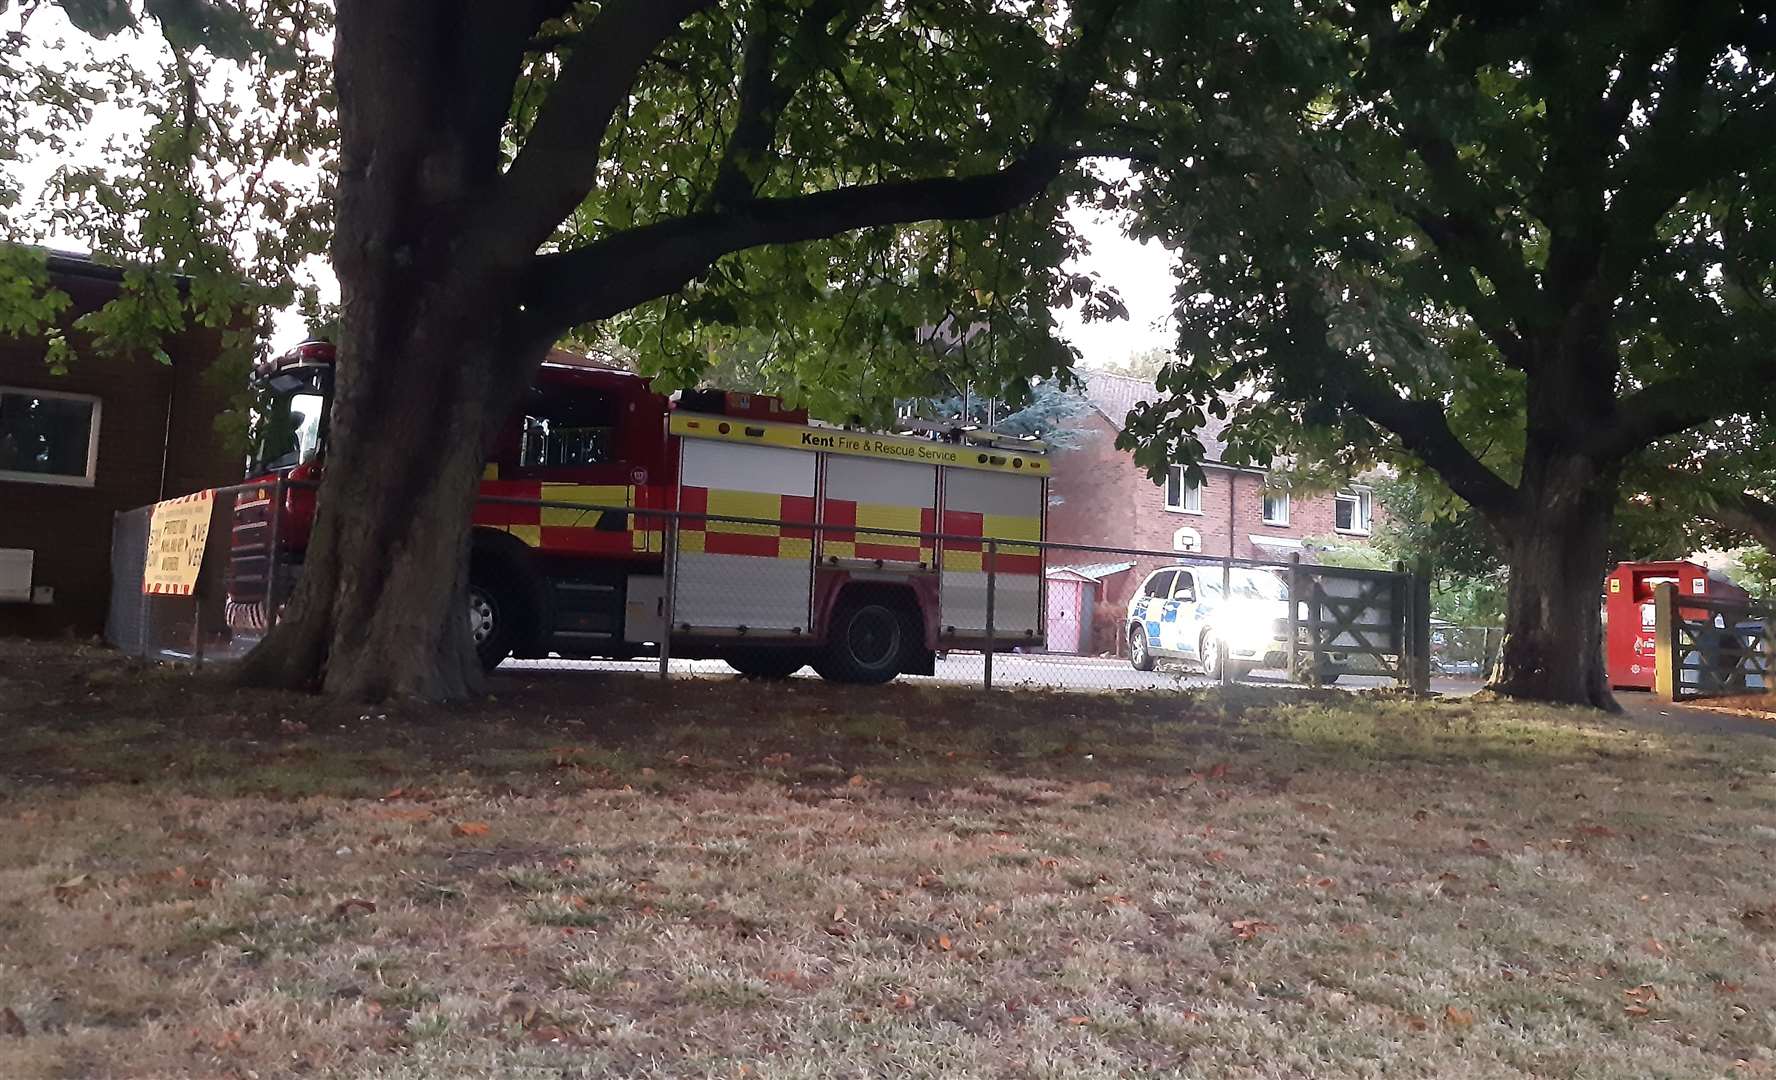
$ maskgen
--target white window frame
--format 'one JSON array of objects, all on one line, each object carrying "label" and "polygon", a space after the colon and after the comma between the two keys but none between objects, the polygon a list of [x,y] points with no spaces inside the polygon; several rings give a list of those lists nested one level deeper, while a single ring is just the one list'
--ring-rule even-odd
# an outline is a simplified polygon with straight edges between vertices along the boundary
[{"label": "white window frame", "polygon": [[[1368,536],[1372,531],[1373,498],[1371,489],[1364,487],[1354,487],[1334,493],[1334,522],[1335,532],[1345,535]],[[1342,528],[1337,526],[1337,503],[1349,499],[1357,504],[1353,517],[1353,522],[1360,522],[1360,527]]]},{"label": "white window frame", "polygon": [[[1262,523],[1267,526],[1278,527],[1289,527],[1291,518],[1291,497],[1288,491],[1267,490],[1262,493],[1260,510]],[[1271,517],[1270,512],[1270,505],[1274,500],[1281,508],[1280,517]]]},{"label": "white window frame", "polygon": [[0,469],[0,482],[82,487],[95,487],[97,458],[102,415],[102,401],[97,396],[38,388],[0,385],[0,395],[12,394],[40,398],[82,401],[92,406],[85,470],[83,475],[65,475]]},{"label": "white window frame", "polygon": [[[1202,482],[1192,481],[1184,472],[1184,465],[1170,465],[1164,492],[1166,512],[1198,515],[1202,515],[1202,491],[1206,485]],[[1179,488],[1182,501],[1176,505],[1170,500],[1170,481],[1173,474],[1178,476]]]}]

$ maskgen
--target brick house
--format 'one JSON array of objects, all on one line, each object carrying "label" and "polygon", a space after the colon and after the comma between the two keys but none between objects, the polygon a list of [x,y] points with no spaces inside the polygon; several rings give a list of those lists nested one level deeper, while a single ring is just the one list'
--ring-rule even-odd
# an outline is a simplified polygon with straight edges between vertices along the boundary
[{"label": "brick house", "polygon": [[56,375],[45,365],[45,341],[0,336],[0,635],[96,634],[103,628],[109,589],[109,558],[114,513],[240,479],[241,457],[229,453],[215,429],[215,417],[229,404],[229,388],[206,376],[221,350],[221,330],[195,327],[170,336],[163,345],[172,362],[165,365],[147,354],[111,359],[96,355],[71,323],[119,294],[123,271],[81,257],[53,254],[47,262],[52,282],[73,300],[59,322],[78,353],[66,374]]},{"label": "brick house", "polygon": [[[1361,541],[1370,535],[1378,510],[1368,489],[1357,484],[1341,492],[1310,495],[1268,490],[1264,470],[1223,464],[1225,423],[1213,420],[1197,434],[1205,447],[1204,482],[1193,485],[1175,465],[1164,484],[1155,483],[1115,441],[1129,412],[1138,404],[1160,396],[1151,381],[1107,372],[1085,371],[1081,372],[1088,411],[1074,423],[1077,446],[1053,451],[1047,535],[1052,541],[1281,562],[1302,551],[1308,538],[1342,536]],[[1160,558],[1125,559],[1106,554],[1055,552],[1050,565],[1076,568],[1098,582],[1086,652],[1109,652],[1121,649],[1121,622],[1133,589]]]}]

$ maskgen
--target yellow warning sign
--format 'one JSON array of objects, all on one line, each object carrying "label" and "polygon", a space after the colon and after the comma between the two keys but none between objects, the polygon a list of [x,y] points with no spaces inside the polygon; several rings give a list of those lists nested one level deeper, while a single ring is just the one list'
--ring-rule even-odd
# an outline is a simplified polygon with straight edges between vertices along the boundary
[{"label": "yellow warning sign", "polygon": [[672,435],[793,448],[925,464],[1046,476],[1049,471],[1047,460],[1037,455],[995,448],[827,428],[815,428],[765,421],[680,412],[673,412],[668,425]]},{"label": "yellow warning sign", "polygon": [[183,498],[157,503],[153,508],[148,534],[142,590],[145,594],[168,595],[189,595],[193,593],[202,561],[213,509],[213,491],[206,490]]}]

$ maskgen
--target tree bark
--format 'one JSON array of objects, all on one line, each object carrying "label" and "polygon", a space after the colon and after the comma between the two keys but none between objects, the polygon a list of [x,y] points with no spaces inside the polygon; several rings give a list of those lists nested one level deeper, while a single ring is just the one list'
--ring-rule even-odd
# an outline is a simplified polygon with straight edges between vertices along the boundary
[{"label": "tree bark", "polygon": [[1602,653],[1601,599],[1619,482],[1617,466],[1600,466],[1579,454],[1531,456],[1520,491],[1524,511],[1496,524],[1507,542],[1509,573],[1507,622],[1501,657],[1490,688],[1507,696],[1620,711],[1610,691]]}]

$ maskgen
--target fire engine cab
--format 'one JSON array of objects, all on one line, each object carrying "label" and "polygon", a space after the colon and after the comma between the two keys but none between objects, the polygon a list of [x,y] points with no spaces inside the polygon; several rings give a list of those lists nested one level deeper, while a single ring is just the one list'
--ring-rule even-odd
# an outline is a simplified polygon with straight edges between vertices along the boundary
[{"label": "fire engine cab", "polygon": [[[1038,442],[959,432],[946,439],[868,433],[814,424],[773,397],[706,390],[684,391],[672,402],[637,374],[579,363],[548,362],[493,441],[473,518],[467,614],[482,663],[491,668],[508,657],[627,658],[656,654],[664,642],[674,658],[720,658],[742,674],[783,678],[810,664],[827,679],[867,683],[932,672],[937,651],[1040,646],[1042,642],[1042,540],[1049,465]],[[237,503],[229,598],[232,621],[261,622],[270,605],[285,601],[300,571],[315,511],[315,484],[324,469],[334,356],[331,344],[307,341],[257,372],[258,434],[248,477],[267,481],[260,497]],[[265,597],[265,560],[275,546],[277,596]],[[273,529],[272,480],[288,479]],[[949,536],[949,540],[871,533],[871,528]],[[992,634],[988,635],[988,572],[992,573]],[[677,524],[643,510],[683,512]],[[988,567],[988,540],[998,544]]]}]

